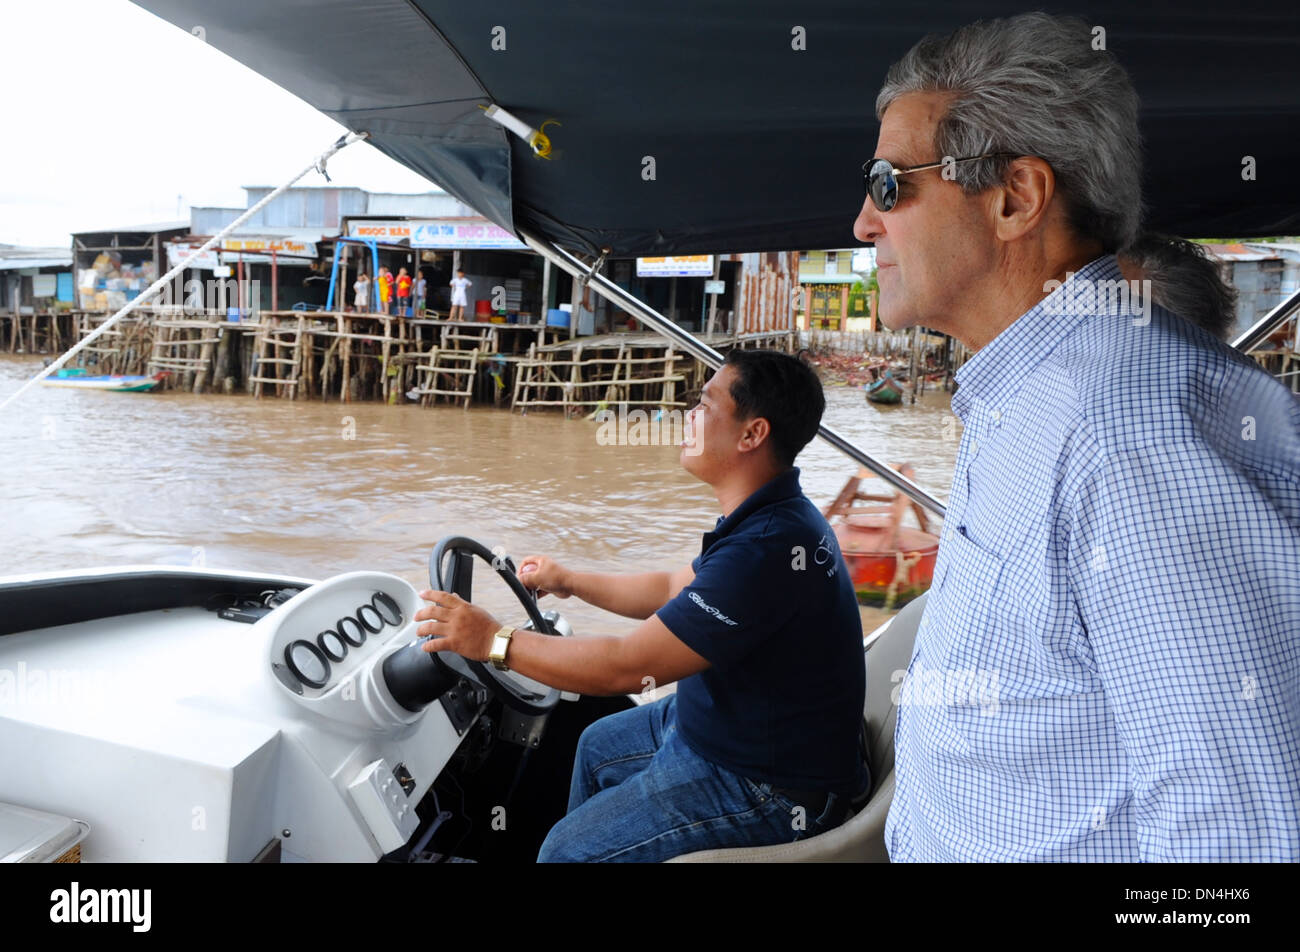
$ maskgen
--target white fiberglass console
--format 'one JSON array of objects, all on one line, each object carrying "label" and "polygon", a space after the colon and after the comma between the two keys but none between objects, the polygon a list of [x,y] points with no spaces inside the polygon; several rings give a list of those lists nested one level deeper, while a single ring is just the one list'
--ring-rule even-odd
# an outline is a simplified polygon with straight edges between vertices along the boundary
[{"label": "white fiberglass console", "polygon": [[[85,820],[91,831],[82,845],[85,861],[251,861],[275,846],[284,860],[372,861],[404,844],[416,828],[415,806],[445,766],[488,700],[488,691],[464,679],[419,712],[402,707],[385,686],[382,661],[417,638],[413,615],[423,604],[413,586],[396,576],[373,572],[348,573],[323,582],[191,569],[135,567],[61,576],[35,576],[0,580],[0,608],[8,622],[0,638],[0,801]],[[285,600],[251,623],[223,618],[209,604],[228,593],[280,589]]]}]

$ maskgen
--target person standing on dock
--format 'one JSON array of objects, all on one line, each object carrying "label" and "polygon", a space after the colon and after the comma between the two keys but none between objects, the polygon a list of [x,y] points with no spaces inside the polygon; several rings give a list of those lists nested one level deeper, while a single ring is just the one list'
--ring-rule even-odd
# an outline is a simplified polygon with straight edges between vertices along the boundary
[{"label": "person standing on dock", "polygon": [[417,276],[414,285],[415,311],[416,317],[424,318],[427,293],[427,281],[423,271],[417,271]]},{"label": "person standing on dock", "polygon": [[386,314],[392,314],[392,309],[393,276],[387,267],[382,266],[378,277],[381,311]]},{"label": "person standing on dock", "polygon": [[472,286],[472,282],[465,278],[464,270],[457,270],[457,276],[449,282],[452,289],[450,320],[455,321],[464,320],[464,309],[468,305],[467,290]]},{"label": "person standing on dock", "polygon": [[[955,336],[974,353],[957,372],[952,410],[964,423],[932,587],[898,691],[894,794],[884,836],[893,861],[1296,862],[1300,855],[1300,405],[1284,386],[1216,336],[1226,300],[1212,262],[1174,246],[1148,257],[1143,231],[1138,97],[1125,70],[1083,20],[1035,13],[977,23],[922,40],[890,68],[876,102],[879,136],[853,233],[877,249],[881,321],[893,332],[919,325]],[[1188,288],[1210,288],[1211,301],[1187,314]],[[1126,258],[1143,273],[1135,287],[1121,273]]]},{"label": "person standing on dock", "polygon": [[396,282],[397,315],[403,317],[411,317],[410,308],[412,281],[405,267],[400,267]]},{"label": "person standing on dock", "polygon": [[361,272],[354,284],[354,305],[357,312],[365,313],[370,310],[370,292],[371,284],[370,280],[364,272]]}]

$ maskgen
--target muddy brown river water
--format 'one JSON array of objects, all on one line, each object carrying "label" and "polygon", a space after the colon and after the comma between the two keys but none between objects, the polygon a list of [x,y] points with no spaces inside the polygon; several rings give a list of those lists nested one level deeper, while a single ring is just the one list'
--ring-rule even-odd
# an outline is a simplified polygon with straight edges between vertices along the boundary
[{"label": "muddy brown river water", "polygon": [[[428,553],[444,534],[468,535],[515,557],[542,552],[577,567],[614,572],[678,568],[692,559],[719,512],[711,491],[680,468],[676,445],[599,445],[597,424],[552,413],[523,415],[502,410],[303,402],[178,393],[126,394],[35,387],[0,417],[0,501],[0,575],[146,563],[198,565],[322,578],[353,570],[385,570],[426,588]],[[915,406],[879,407],[866,403],[861,390],[831,387],[824,421],[879,459],[913,463],[919,483],[946,501],[961,430],[943,391],[929,392]],[[819,440],[799,456],[804,491],[819,507],[827,504],[857,466]],[[542,606],[562,609],[579,634],[627,631],[630,623],[575,601],[547,598]],[[483,564],[476,573],[476,598],[506,620],[521,621],[512,596]],[[0,356],[0,395],[8,395],[40,369],[40,358]],[[884,615],[864,609],[864,625]]]}]

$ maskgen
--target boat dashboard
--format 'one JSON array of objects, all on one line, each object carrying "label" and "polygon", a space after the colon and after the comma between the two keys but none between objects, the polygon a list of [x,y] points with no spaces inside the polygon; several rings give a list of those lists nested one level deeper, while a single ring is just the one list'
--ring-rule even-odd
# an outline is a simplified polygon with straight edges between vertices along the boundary
[{"label": "boat dashboard", "polygon": [[[82,855],[86,861],[252,861],[273,854],[280,860],[373,861],[409,847],[440,811],[423,802],[454,756],[471,748],[481,760],[502,737],[523,748],[537,747],[546,718],[526,718],[502,709],[490,690],[453,654],[438,693],[423,706],[400,703],[385,681],[385,661],[418,640],[414,615],[423,604],[414,586],[399,577],[381,572],[351,572],[322,581],[248,573],[146,566],[0,579],[0,755],[14,768],[0,775],[0,801],[73,817],[90,824]],[[558,777],[572,762],[559,752]]]}]

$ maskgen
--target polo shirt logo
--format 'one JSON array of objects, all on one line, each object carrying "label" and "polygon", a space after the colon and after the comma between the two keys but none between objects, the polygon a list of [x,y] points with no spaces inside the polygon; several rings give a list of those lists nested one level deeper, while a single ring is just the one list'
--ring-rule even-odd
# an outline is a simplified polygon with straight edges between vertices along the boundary
[{"label": "polo shirt logo", "polygon": [[838,549],[834,541],[833,536],[823,535],[819,541],[814,558],[817,565],[829,565],[826,571],[827,577],[832,577],[836,574],[838,567]]},{"label": "polo shirt logo", "polygon": [[726,624],[733,626],[738,624],[738,622],[721,613],[718,609],[705,603],[703,599],[695,592],[689,592],[688,595],[691,601],[707,612]]}]

